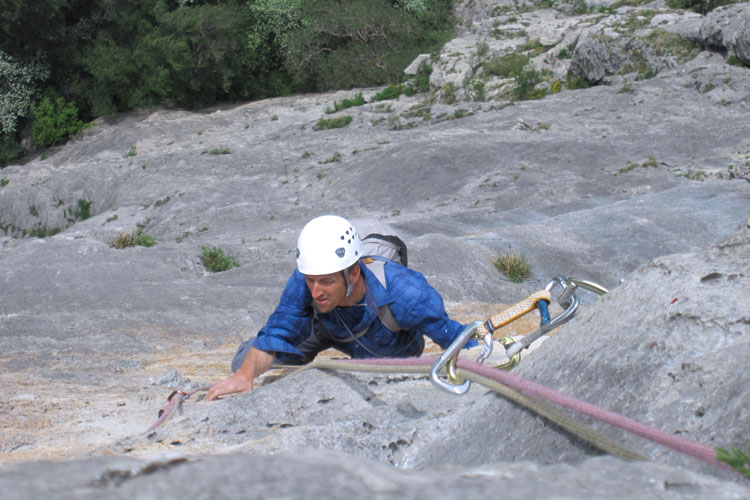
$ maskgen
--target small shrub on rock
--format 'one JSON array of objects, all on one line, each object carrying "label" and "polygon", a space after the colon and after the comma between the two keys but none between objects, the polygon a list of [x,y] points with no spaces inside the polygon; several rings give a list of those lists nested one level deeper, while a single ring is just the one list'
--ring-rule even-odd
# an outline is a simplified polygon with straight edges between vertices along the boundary
[{"label": "small shrub on rock", "polygon": [[373,101],[375,102],[385,100],[390,100],[397,99],[402,94],[407,93],[405,85],[400,84],[398,85],[391,85],[385,88],[373,96]]},{"label": "small shrub on rock", "polygon": [[483,64],[484,69],[487,73],[505,78],[514,77],[520,73],[529,62],[529,56],[515,52],[491,59]]},{"label": "small shrub on rock", "polygon": [[137,246],[150,247],[156,245],[156,238],[142,233],[142,229],[134,229],[123,231],[119,233],[109,241],[110,247],[120,249]]},{"label": "small shrub on rock", "polygon": [[228,270],[234,267],[239,267],[240,263],[234,257],[224,253],[223,249],[215,246],[209,249],[208,247],[203,246],[200,258],[201,262],[206,270],[210,272],[220,272]]},{"label": "small shrub on rock", "polygon": [[535,69],[531,64],[527,64],[516,76],[515,74],[516,83],[513,90],[515,98],[519,100],[531,100],[543,98],[546,94],[546,90],[536,88],[536,85],[542,82],[543,78],[540,72]]},{"label": "small shrub on rock", "polygon": [[363,106],[366,102],[361,92],[358,92],[353,98],[349,99],[344,99],[340,102],[334,101],[333,108],[328,108],[325,113],[333,113],[356,106]]},{"label": "small shrub on rock", "polygon": [[313,127],[314,131],[326,130],[336,128],[342,128],[348,125],[353,121],[353,117],[348,115],[329,119],[325,119],[321,118]]},{"label": "small shrub on rock", "polygon": [[78,117],[78,111],[74,103],[65,101],[61,96],[53,100],[49,97],[45,97],[32,108],[33,121],[31,131],[32,137],[36,143],[43,147],[51,146],[71,137],[84,128],[84,123]]}]

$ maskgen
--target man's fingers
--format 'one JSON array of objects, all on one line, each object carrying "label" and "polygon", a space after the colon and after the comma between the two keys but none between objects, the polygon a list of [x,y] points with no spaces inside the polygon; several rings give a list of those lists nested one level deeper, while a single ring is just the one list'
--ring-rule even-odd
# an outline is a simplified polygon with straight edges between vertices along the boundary
[{"label": "man's fingers", "polygon": [[238,380],[235,374],[217,384],[210,389],[206,398],[207,401],[212,401],[224,395],[234,393],[244,393],[251,392],[253,388],[252,380],[248,381]]}]

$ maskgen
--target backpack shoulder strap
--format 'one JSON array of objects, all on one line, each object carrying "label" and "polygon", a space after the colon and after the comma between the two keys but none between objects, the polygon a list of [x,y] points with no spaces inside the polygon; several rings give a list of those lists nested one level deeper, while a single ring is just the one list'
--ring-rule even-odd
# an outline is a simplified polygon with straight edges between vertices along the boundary
[{"label": "backpack shoulder strap", "polygon": [[[387,289],[384,266],[389,259],[373,257],[364,257],[362,261],[368,269],[377,279],[382,286]],[[386,327],[389,330],[395,333],[399,332],[402,330],[400,326],[390,310],[388,304],[384,304],[383,306],[379,306],[378,309],[377,316]]]}]

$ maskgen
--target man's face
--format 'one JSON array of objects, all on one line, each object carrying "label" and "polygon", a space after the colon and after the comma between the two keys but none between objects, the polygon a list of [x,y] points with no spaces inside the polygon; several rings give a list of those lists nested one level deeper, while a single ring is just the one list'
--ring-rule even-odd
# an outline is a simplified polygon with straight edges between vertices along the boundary
[{"label": "man's face", "polygon": [[344,303],[346,296],[346,285],[342,271],[329,274],[321,275],[305,275],[305,281],[312,295],[314,307],[318,312],[325,313],[332,311],[334,308]]}]

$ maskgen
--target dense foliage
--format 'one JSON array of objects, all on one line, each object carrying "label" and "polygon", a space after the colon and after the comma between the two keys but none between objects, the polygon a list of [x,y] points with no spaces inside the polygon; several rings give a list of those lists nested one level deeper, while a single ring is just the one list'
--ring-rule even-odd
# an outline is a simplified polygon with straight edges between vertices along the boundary
[{"label": "dense foliage", "polygon": [[44,147],[53,145],[62,140],[73,136],[83,128],[84,124],[78,117],[78,110],[72,102],[67,102],[61,97],[52,98],[45,96],[32,110],[33,122],[31,130],[31,134],[37,144]]},{"label": "dense foliage", "polygon": [[677,9],[682,9],[694,11],[705,15],[707,13],[721,6],[744,2],[746,0],[667,0],[667,4],[670,8]]},{"label": "dense foliage", "polygon": [[401,82],[403,70],[417,54],[434,51],[449,39],[453,24],[451,0],[131,0],[47,0],[43,2],[0,0],[0,133],[5,141],[17,138],[20,117],[32,121],[32,108],[56,106],[56,98],[45,103],[41,99],[52,92],[62,98],[66,113],[75,108],[81,120],[156,104],[170,104],[186,107],[207,106],[221,101],[248,100],[294,93]]}]

